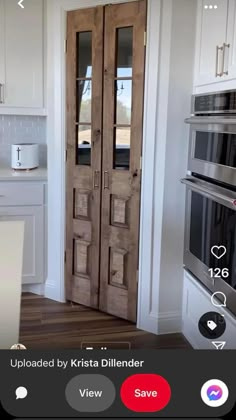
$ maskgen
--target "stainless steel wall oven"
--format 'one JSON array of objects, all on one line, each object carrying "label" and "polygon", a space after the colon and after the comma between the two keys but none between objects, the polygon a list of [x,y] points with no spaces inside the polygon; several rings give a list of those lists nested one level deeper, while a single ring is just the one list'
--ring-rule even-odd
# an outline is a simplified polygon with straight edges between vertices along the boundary
[{"label": "stainless steel wall oven", "polygon": [[[185,121],[190,124],[190,142],[188,168],[190,175],[181,181],[187,186],[186,207],[186,224],[184,261],[185,267],[212,292],[221,291],[227,296],[227,306],[236,316],[236,90],[218,93],[192,96],[192,116]],[[221,258],[217,258],[212,252],[213,247],[227,250]]]}]

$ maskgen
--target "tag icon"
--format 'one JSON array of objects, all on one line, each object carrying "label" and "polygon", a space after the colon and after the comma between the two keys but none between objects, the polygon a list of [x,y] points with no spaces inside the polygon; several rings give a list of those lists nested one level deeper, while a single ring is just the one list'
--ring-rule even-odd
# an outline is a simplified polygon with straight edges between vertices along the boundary
[{"label": "tag icon", "polygon": [[213,331],[217,328],[217,324],[212,320],[208,320],[210,321],[207,321],[207,325],[210,330]]},{"label": "tag icon", "polygon": [[199,320],[198,325],[199,331],[203,337],[204,337],[211,340],[217,340],[224,334],[226,327],[226,323],[223,315],[217,312],[208,312],[201,316]]}]

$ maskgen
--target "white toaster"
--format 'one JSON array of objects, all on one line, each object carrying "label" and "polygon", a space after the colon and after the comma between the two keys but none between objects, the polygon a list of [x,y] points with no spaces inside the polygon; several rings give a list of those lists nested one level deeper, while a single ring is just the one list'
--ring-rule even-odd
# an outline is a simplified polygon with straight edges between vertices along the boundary
[{"label": "white toaster", "polygon": [[12,169],[23,170],[28,170],[36,168],[39,166],[39,148],[38,144],[34,144],[19,143],[20,144],[16,144],[12,145],[11,150],[11,165]]}]

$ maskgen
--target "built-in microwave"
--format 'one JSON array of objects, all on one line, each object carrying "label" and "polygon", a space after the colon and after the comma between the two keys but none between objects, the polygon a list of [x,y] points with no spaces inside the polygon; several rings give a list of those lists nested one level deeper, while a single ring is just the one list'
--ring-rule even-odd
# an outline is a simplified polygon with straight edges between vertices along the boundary
[{"label": "built-in microwave", "polygon": [[[190,130],[190,140],[188,169],[192,172],[231,185],[236,185],[236,91],[231,91],[218,94],[209,95],[194,95],[192,102],[192,116],[184,120],[191,125]],[[219,107],[215,105],[221,101],[226,105]]]},{"label": "built-in microwave", "polygon": [[191,124],[190,131],[190,141],[188,167],[190,171],[226,184],[232,185],[236,185],[236,116],[232,118],[214,117],[203,118],[201,117],[193,117],[186,120],[187,122]]},{"label": "built-in microwave", "polygon": [[[187,186],[186,205],[184,263],[185,267],[212,292],[220,291],[226,295],[227,301],[227,308],[236,316],[236,189],[224,188],[202,179],[195,177],[187,177],[181,181]],[[218,259],[220,255],[212,253],[214,249],[224,251],[222,257]]]}]

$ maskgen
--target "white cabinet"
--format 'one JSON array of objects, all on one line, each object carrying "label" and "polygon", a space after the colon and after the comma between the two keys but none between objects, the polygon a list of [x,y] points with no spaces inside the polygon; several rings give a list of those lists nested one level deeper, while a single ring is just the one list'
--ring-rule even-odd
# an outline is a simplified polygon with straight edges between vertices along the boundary
[{"label": "white cabinet", "polygon": [[[24,221],[25,226],[24,235],[23,271],[22,276],[22,284],[32,284],[43,283],[45,280],[45,238],[46,234],[45,229],[45,192],[44,194],[45,186],[44,184],[24,183],[19,182],[15,183],[4,182],[0,184],[0,221]],[[29,195],[27,201],[25,201],[27,191]],[[14,196],[15,201],[12,200]]]},{"label": "white cabinet", "polygon": [[0,103],[0,114],[11,113],[13,109],[15,114],[42,114],[44,106],[44,4],[43,0],[24,0],[24,9],[20,8],[16,0],[0,0]]},{"label": "white cabinet", "polygon": [[228,23],[227,30],[227,43],[230,45],[228,49],[228,54],[226,57],[226,66],[228,65],[228,68],[226,67],[226,70],[228,70],[228,78],[234,78],[236,81],[236,0],[230,0],[229,3]]},{"label": "white cabinet", "polygon": [[[196,45],[195,68],[195,79],[194,83],[195,87],[199,86],[215,84],[227,82],[226,88],[234,88],[236,79],[236,0],[198,0],[197,25]],[[230,85],[228,81],[234,81]]]}]

